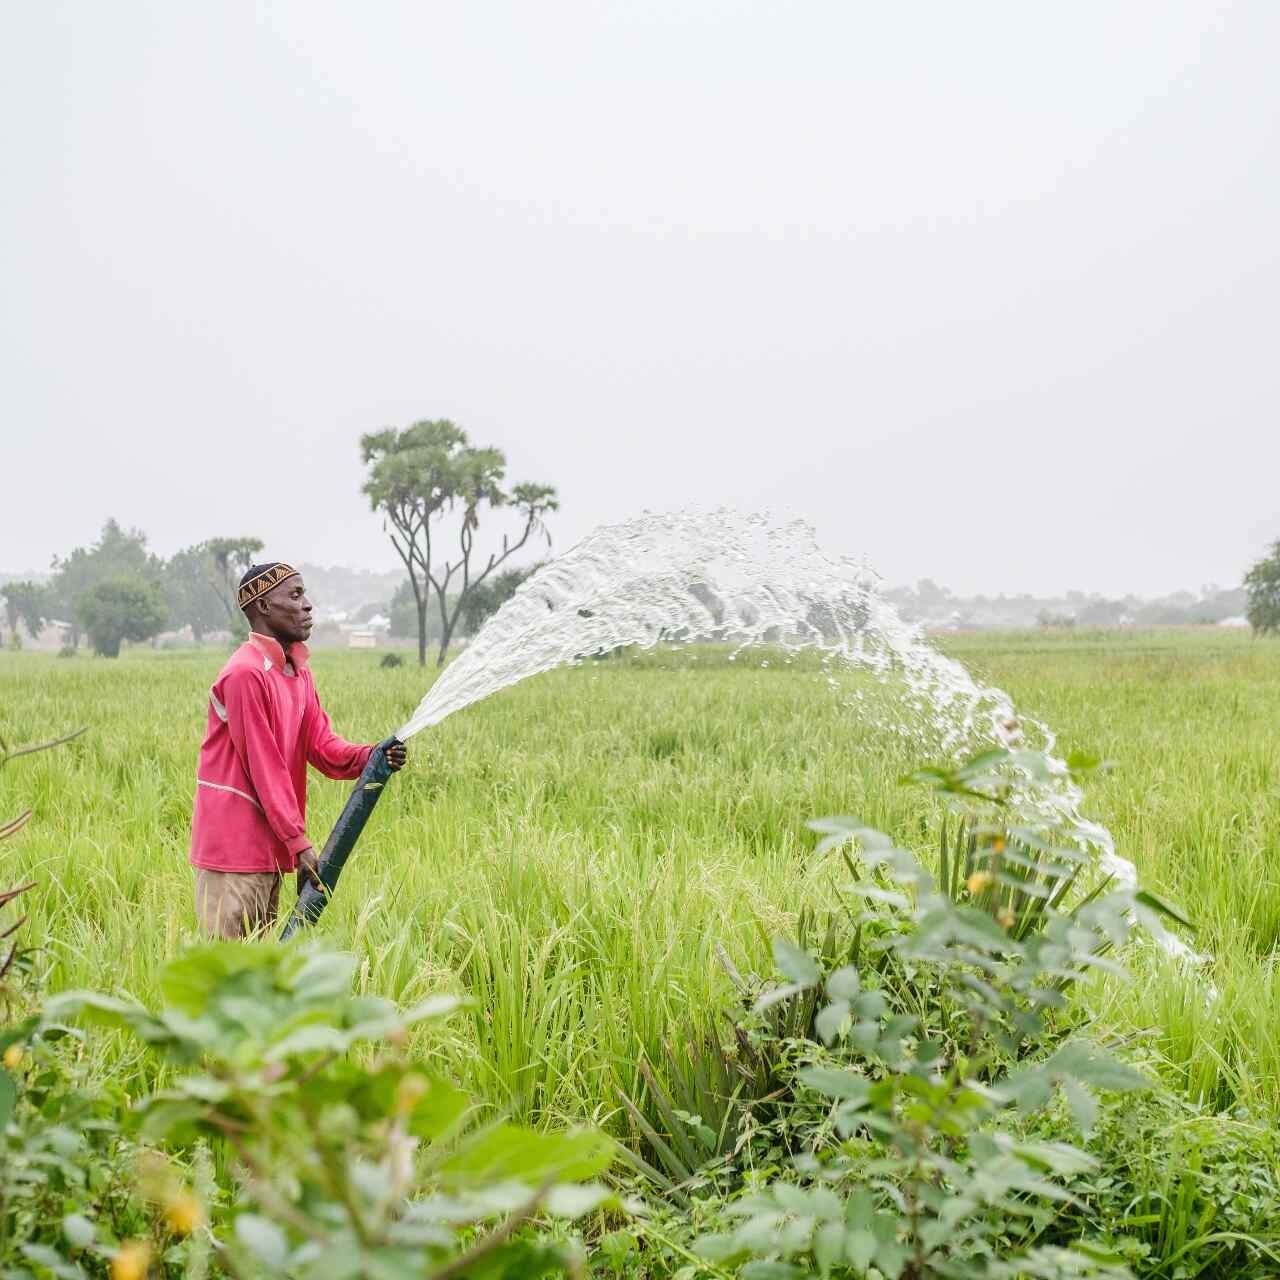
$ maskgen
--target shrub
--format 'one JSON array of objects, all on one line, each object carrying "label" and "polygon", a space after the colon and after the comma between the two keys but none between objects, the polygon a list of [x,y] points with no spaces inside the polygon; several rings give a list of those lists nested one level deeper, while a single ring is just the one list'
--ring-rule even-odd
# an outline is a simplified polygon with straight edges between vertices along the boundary
[{"label": "shrub", "polygon": [[1039,1115],[1060,1093],[1080,1131],[1093,1128],[1101,1095],[1145,1088],[1143,1076],[1089,1042],[1071,1038],[1070,994],[1077,981],[1098,969],[1119,971],[1107,953],[1123,945],[1135,921],[1156,926],[1158,915],[1181,916],[1145,891],[1092,892],[1067,906],[1080,874],[1089,827],[1069,820],[1012,821],[1028,785],[1043,777],[1050,763],[1027,752],[993,751],[951,769],[920,770],[909,780],[934,786],[944,798],[972,811],[942,844],[938,879],[884,834],[845,818],[812,824],[825,835],[819,850],[841,850],[852,881],[832,891],[847,916],[851,961],[834,968],[788,940],[775,942],[775,962],[784,979],[755,1001],[758,1016],[820,996],[810,1032],[781,1046],[788,1106],[769,1131],[751,1136],[760,1167],[791,1167],[788,1176],[742,1180],[743,1193],[724,1208],[729,1222],[700,1238],[697,1251],[715,1265],[749,1262],[744,1274],[760,1280],[831,1274],[906,1277],[1126,1276],[1125,1254],[1081,1217],[1064,1230],[1064,1207],[1078,1204],[1070,1186],[1099,1172],[1099,1160],[1076,1145],[1027,1137],[1021,1115]]},{"label": "shrub", "polygon": [[240,1188],[228,1221],[216,1218],[174,1174],[164,1209],[171,1217],[177,1204],[186,1223],[212,1219],[212,1246],[233,1275],[305,1275],[321,1280],[366,1276],[451,1276],[475,1266],[543,1272],[576,1266],[574,1250],[519,1229],[541,1215],[573,1218],[619,1201],[594,1179],[612,1162],[612,1143],[593,1129],[541,1135],[504,1122],[477,1123],[467,1098],[403,1054],[409,1026],[447,1016],[460,1001],[437,995],[402,1013],[386,1000],[350,994],[355,958],[318,947],[214,943],[187,949],[160,976],[167,1006],[156,1013],[133,1001],[84,992],[67,993],[48,1002],[47,1018],[81,1016],[125,1030],[177,1069],[169,1084],[139,1104],[141,1138],[181,1152],[202,1141],[227,1151]]},{"label": "shrub", "polygon": [[77,618],[90,637],[95,653],[107,657],[118,657],[122,641],[144,641],[158,634],[164,625],[168,615],[163,593],[160,588],[140,577],[120,575],[98,582],[77,597],[75,604]]}]

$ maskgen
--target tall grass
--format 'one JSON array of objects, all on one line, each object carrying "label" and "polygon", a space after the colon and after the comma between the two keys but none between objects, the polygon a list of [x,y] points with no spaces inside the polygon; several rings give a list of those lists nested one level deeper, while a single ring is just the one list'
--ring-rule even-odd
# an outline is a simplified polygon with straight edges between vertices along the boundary
[{"label": "tall grass", "polygon": [[[403,1000],[440,987],[475,996],[469,1013],[419,1046],[471,1090],[523,1118],[593,1117],[627,1132],[616,1090],[641,1095],[640,1061],[670,1062],[663,1043],[684,1044],[731,991],[716,946],[743,972],[769,970],[768,937],[791,930],[804,907],[822,901],[831,867],[815,857],[807,819],[845,812],[932,850],[937,832],[927,796],[896,781],[914,760],[897,741],[858,722],[811,664],[729,664],[709,653],[593,662],[541,677],[466,710],[413,741],[410,769],[391,783],[320,927],[360,955],[363,986]],[[1118,765],[1090,791],[1089,812],[1112,827],[1120,852],[1202,924],[1196,944],[1216,958],[1195,975],[1146,948],[1134,959],[1141,981],[1094,991],[1097,1018],[1160,1049],[1175,1080],[1214,1105],[1244,1103],[1280,1115],[1280,1010],[1272,951],[1280,934],[1280,745],[1280,648],[1231,635],[952,637],[945,646],[1059,731],[1064,748],[1089,747]],[[112,661],[8,653],[0,657],[0,722],[13,741],[90,723],[81,741],[0,776],[0,799],[21,789],[41,817],[11,854],[6,879],[34,877],[29,938],[45,940],[54,986],[117,986],[151,999],[158,966],[193,934],[192,881],[185,860],[195,760],[206,717],[206,692],[223,655],[138,653]],[[400,722],[425,691],[417,669],[379,669],[376,654],[318,653],[314,662],[323,698],[345,736],[374,741]],[[346,785],[313,779],[309,830],[322,840],[345,797]],[[103,1044],[102,1067],[140,1082],[146,1066],[119,1042]]]},{"label": "tall grass", "polygon": [[1009,691],[1024,712],[1041,716],[1057,731],[1063,750],[1086,746],[1116,766],[1090,785],[1089,807],[1112,831],[1119,851],[1135,862],[1143,881],[1185,907],[1199,927],[1193,944],[1212,959],[1192,969],[1148,947],[1127,959],[1138,981],[1103,987],[1095,1002],[1100,1019],[1127,1034],[1142,1036],[1167,1060],[1172,1080],[1194,1098],[1220,1110],[1243,1103],[1272,1118],[1280,1111],[1280,744],[1280,645],[1206,628],[1165,632],[1101,632],[1064,636],[1033,634],[951,637],[942,647]]}]

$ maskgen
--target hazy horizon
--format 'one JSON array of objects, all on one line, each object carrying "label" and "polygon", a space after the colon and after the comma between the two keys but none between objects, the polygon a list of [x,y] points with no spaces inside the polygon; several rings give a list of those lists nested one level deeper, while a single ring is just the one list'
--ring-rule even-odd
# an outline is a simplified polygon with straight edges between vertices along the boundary
[{"label": "hazy horizon", "polygon": [[274,555],[319,564],[395,569],[399,562],[360,493],[359,434],[443,416],[509,454],[509,479],[556,483],[564,509],[550,521],[556,550],[640,510],[728,504],[805,515],[830,555],[866,555],[890,584],[930,577],[958,594],[1155,594],[1231,585],[1280,533],[1280,372],[1271,350],[1279,303],[1276,49],[1280,9],[1265,3],[889,8],[841,4],[619,3],[544,6],[272,5],[269,10],[53,3],[9,8],[2,23],[12,60],[0,94],[5,111],[0,379],[3,570],[46,569],[52,556],[92,542],[108,516],[145,530],[161,555],[219,533],[261,535]]}]

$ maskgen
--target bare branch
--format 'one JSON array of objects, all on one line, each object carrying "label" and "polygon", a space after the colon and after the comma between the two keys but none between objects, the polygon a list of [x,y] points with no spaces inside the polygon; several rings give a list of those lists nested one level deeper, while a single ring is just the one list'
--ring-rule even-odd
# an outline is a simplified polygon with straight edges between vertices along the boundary
[{"label": "bare branch", "polygon": [[84,733],[88,726],[83,727],[65,736],[52,740],[15,749],[8,749],[0,755],[0,767],[19,757],[50,749],[74,740]]},{"label": "bare branch", "polygon": [[0,841],[15,834],[25,826],[32,816],[33,811],[28,809],[9,822],[0,827]]}]

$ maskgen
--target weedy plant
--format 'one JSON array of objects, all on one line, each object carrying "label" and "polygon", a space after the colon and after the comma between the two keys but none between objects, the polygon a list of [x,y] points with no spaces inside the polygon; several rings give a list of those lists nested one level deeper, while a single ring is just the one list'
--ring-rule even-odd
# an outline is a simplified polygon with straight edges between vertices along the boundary
[{"label": "weedy plant", "polygon": [[[450,1083],[423,1070],[402,1052],[410,1026],[447,1016],[460,1002],[453,996],[432,996],[403,1013],[387,1000],[350,994],[355,958],[323,949],[215,943],[190,948],[161,974],[165,1008],[155,1013],[136,1002],[92,993],[67,993],[48,1002],[47,1018],[81,1017],[123,1028],[178,1069],[170,1084],[140,1103],[142,1140],[181,1151],[201,1141],[229,1149],[241,1192],[231,1224],[216,1222],[209,1238],[219,1266],[233,1277],[306,1275],[314,1280],[353,1280],[357,1277],[447,1277],[521,1270],[521,1275],[581,1269],[576,1251],[521,1230],[541,1215],[571,1219],[620,1201],[595,1179],[611,1163],[613,1142],[594,1130],[541,1134],[503,1122],[476,1124],[468,1098]],[[203,1227],[209,1208],[176,1178],[155,1177],[163,1210],[189,1231]],[[358,1057],[358,1048],[373,1044],[372,1056]]]},{"label": "weedy plant", "polygon": [[[120,1124],[129,1103],[121,1088],[89,1080],[77,1031],[44,1017],[36,1006],[39,984],[34,962],[35,950],[22,946],[16,934],[25,919],[6,923],[0,934],[8,948],[0,962],[0,997],[4,1002],[5,1021],[0,1034],[0,1273],[18,1280],[50,1275],[75,1280],[88,1274],[74,1257],[91,1246],[100,1269],[122,1257],[120,1241],[150,1233],[152,1216],[134,1192],[130,1171],[137,1151]],[[79,736],[80,731],[55,740],[16,748],[0,738],[0,769],[22,757],[57,747]],[[200,1276],[200,1252],[178,1247],[171,1257],[183,1275]],[[16,836],[32,818],[31,809],[0,825],[0,842]],[[31,882],[0,893],[0,906],[6,906],[35,885]]]},{"label": "weedy plant", "polygon": [[[1092,1157],[1066,1143],[1026,1141],[1000,1125],[1006,1107],[1034,1112],[1062,1090],[1080,1128],[1089,1129],[1097,1112],[1096,1092],[1143,1088],[1143,1076],[1090,1043],[1063,1038],[1056,1019],[1070,986],[1098,967],[1119,970],[1103,953],[1124,943],[1135,923],[1178,913],[1142,890],[1094,894],[1064,911],[1058,880],[1074,881],[1077,867],[1053,822],[1016,829],[1021,849],[1008,872],[1009,827],[974,828],[968,856],[977,864],[962,889],[952,859],[944,858],[943,884],[885,834],[846,818],[814,823],[824,836],[819,851],[841,849],[855,880],[839,890],[862,942],[855,962],[825,973],[808,951],[782,939],[775,943],[775,961],[786,982],[759,999],[757,1009],[823,993],[814,1024],[819,1042],[795,1076],[796,1104],[813,1108],[804,1148],[792,1157],[796,1177],[754,1189],[730,1208],[741,1225],[700,1240],[702,1256],[721,1263],[753,1259],[743,1274],[766,1280],[839,1272],[888,1280],[957,1277],[1121,1276],[1127,1273],[1119,1253],[1084,1240],[1055,1241],[1053,1227],[1072,1198],[1063,1181],[1097,1167]],[[1041,766],[1021,753],[997,752],[975,758],[958,770],[914,775],[968,802],[1002,807],[1018,783],[1011,771]]]},{"label": "weedy plant", "polygon": [[[37,1009],[34,986],[4,985],[8,1023],[0,1033],[0,1270],[18,1280],[78,1280],[108,1272],[116,1280],[162,1275],[255,1277],[306,1274],[319,1280],[500,1274],[582,1270],[578,1252],[529,1226],[536,1217],[571,1219],[604,1207],[622,1208],[615,1193],[594,1180],[612,1160],[613,1142],[592,1129],[541,1135],[504,1122],[477,1123],[468,1097],[444,1080],[423,1071],[403,1053],[411,1026],[446,1016],[460,1001],[435,995],[403,1013],[387,1000],[350,994],[355,958],[317,948],[222,944],[189,948],[160,975],[165,1007],[155,1014],[136,1001],[88,992],[63,993]],[[89,1080],[77,1018],[121,1028],[170,1065],[171,1083],[133,1106],[120,1087]],[[0,764],[69,739],[13,750],[0,740]],[[23,954],[14,943],[0,965],[0,979],[16,971]],[[231,1182],[215,1180],[212,1154],[228,1153]],[[29,809],[0,828],[0,840],[14,836],[32,817]],[[32,885],[0,895],[0,907]]]},{"label": "weedy plant", "polygon": [[[814,1037],[814,1021],[820,1005],[818,990],[752,1013],[762,983],[742,975],[721,947],[717,949],[719,963],[734,985],[740,1004],[711,1017],[681,1045],[665,1039],[658,1069],[643,1056],[635,1064],[642,1087],[633,1095],[618,1087],[618,1099],[635,1128],[644,1156],[622,1147],[621,1157],[659,1186],[680,1200],[684,1192],[718,1184],[723,1171],[734,1177],[733,1163],[755,1134],[774,1118],[774,1104],[789,1094],[786,1045]],[[857,936],[850,942],[829,912],[821,925],[807,908],[797,919],[797,937],[814,945],[817,955],[833,967],[845,962],[857,947]],[[646,1100],[657,1114],[652,1120],[644,1108]]]},{"label": "weedy plant", "polygon": [[[778,1110],[775,1104],[791,1096],[790,1045],[820,1040],[820,988],[787,986],[763,994],[760,979],[745,979],[722,952],[721,961],[743,1003],[681,1044],[664,1043],[661,1059],[637,1063],[642,1087],[630,1094],[619,1088],[619,1099],[640,1138],[644,1155],[632,1163],[670,1193],[724,1181],[716,1175],[725,1169]],[[1001,941],[1025,942],[1046,926],[1053,912],[1074,917],[1108,888],[1109,876],[1071,897],[1095,861],[1096,829],[1074,817],[1040,813],[1019,822],[1014,816],[1028,789],[1052,782],[1053,765],[1042,753],[992,749],[952,767],[919,769],[901,781],[932,788],[945,804],[939,844],[937,891],[951,903],[982,914],[998,928]],[[796,941],[802,950],[812,950],[825,970],[851,964],[874,970],[881,985],[894,991],[899,1010],[946,1029],[960,1013],[953,998],[941,1002],[913,981],[891,949],[863,946],[869,921],[839,886],[832,886],[832,908],[820,913],[806,907],[796,923]],[[839,851],[858,899],[898,908],[909,904],[899,885],[868,879],[847,848],[851,826],[844,818],[811,824],[826,837],[818,852]],[[1067,765],[1077,779],[1099,766],[1096,759],[1077,755]],[[1089,963],[1099,964],[1112,943],[1100,936]],[[1149,910],[1171,910],[1142,891],[1136,897]],[[1058,976],[1052,982],[1060,991],[1067,980]]]}]

